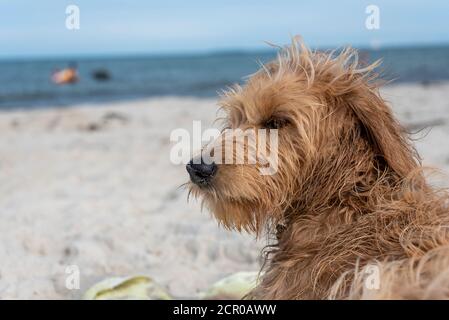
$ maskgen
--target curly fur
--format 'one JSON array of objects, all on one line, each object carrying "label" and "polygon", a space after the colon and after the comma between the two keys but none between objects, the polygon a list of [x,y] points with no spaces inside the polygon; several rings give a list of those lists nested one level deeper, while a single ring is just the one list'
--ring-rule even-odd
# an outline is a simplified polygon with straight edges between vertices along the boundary
[{"label": "curly fur", "polygon": [[[375,71],[378,63],[361,67],[354,49],[345,49],[339,52],[323,52],[311,51],[297,38],[291,45],[280,50],[277,59],[265,65],[247,80],[244,86],[235,86],[223,94],[221,104],[227,115],[225,126],[231,128],[262,128],[270,119],[279,119],[287,124],[279,129],[279,170],[274,176],[261,176],[254,165],[220,165],[213,182],[207,189],[190,184],[190,190],[194,195],[202,198],[205,204],[225,227],[260,234],[265,231],[275,240],[267,249],[260,285],[249,295],[254,298],[279,299],[444,298],[449,298],[449,214],[447,193],[434,189],[427,183],[417,154],[406,134],[379,93],[380,82]],[[364,285],[366,267],[377,266],[380,278],[380,288],[369,289]]]}]

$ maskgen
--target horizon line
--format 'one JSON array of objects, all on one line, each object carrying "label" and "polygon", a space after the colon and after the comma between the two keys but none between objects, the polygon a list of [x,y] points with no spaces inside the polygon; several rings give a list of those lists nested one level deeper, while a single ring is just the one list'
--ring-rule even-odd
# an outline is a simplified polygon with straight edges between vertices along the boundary
[{"label": "horizon line", "polygon": [[[201,50],[188,50],[152,52],[119,52],[89,53],[67,54],[42,54],[20,55],[8,55],[2,56],[0,53],[0,61],[30,61],[37,60],[41,61],[50,60],[91,59],[98,58],[164,58],[189,57],[200,57],[239,54],[265,53],[276,52],[278,48],[268,47],[259,47],[249,48],[239,47],[233,48]],[[323,50],[329,50],[337,48],[352,47],[361,50],[377,51],[384,50],[413,49],[424,48],[449,47],[449,42],[433,42],[431,43],[416,43],[390,44],[375,46],[367,44],[355,45],[350,44],[334,46],[329,45],[323,46],[311,46],[312,49]]]}]

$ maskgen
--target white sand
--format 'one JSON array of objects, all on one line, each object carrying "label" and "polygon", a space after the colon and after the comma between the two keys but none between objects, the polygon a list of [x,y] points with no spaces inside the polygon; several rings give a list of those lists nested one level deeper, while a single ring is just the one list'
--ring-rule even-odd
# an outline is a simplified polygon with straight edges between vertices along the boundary
[{"label": "white sand", "polygon": [[[200,212],[199,203],[187,203],[185,190],[177,188],[188,179],[183,165],[172,165],[169,159],[170,144],[169,135],[172,129],[182,127],[192,131],[192,120],[203,120],[203,129],[210,125],[215,117],[217,108],[214,100],[187,98],[160,98],[134,102],[124,102],[98,106],[85,105],[63,110],[51,108],[32,111],[0,112],[0,298],[47,298],[51,299],[78,298],[93,283],[109,276],[143,274],[149,275],[179,297],[192,297],[222,277],[236,271],[259,270],[259,253],[264,241],[256,242],[251,236],[223,231],[207,212]],[[449,170],[449,83],[427,87],[411,85],[392,86],[385,89],[385,97],[391,102],[402,121],[414,130],[430,124],[434,128],[417,144],[426,164]],[[81,273],[81,290],[68,290],[65,286],[67,265],[77,265]],[[109,114],[109,119],[104,124],[104,117]]]}]

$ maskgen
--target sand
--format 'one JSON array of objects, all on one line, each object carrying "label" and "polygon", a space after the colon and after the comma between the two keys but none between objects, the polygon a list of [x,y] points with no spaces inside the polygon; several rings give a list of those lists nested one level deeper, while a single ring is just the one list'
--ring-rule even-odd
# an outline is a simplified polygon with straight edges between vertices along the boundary
[{"label": "sand", "polygon": [[[0,299],[63,299],[80,298],[85,290],[96,282],[111,276],[149,275],[177,297],[193,297],[216,281],[234,272],[258,270],[261,261],[259,256],[266,239],[255,240],[253,236],[223,230],[197,202],[187,202],[187,193],[181,186],[188,178],[184,166],[171,164],[169,157],[171,145],[169,140],[170,132],[176,128],[185,128],[192,131],[192,120],[201,120],[204,129],[210,126],[217,113],[216,99],[169,97],[94,105],[82,105],[61,109],[51,107],[27,111],[0,111]],[[437,167],[449,173],[449,83],[426,86],[408,84],[387,87],[383,91],[384,97],[390,102],[401,121],[412,131],[423,129],[416,136],[421,138],[415,142],[425,165]],[[66,287],[66,267],[76,265],[80,272],[80,288],[71,290]]]}]

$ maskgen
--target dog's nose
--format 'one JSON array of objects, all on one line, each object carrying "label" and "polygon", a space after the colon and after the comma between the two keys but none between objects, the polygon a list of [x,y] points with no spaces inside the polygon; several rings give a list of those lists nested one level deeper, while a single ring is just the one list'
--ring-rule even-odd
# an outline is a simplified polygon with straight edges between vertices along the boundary
[{"label": "dog's nose", "polygon": [[201,160],[197,160],[196,162],[193,158],[186,166],[187,171],[189,174],[192,182],[198,185],[205,185],[209,183],[212,178],[216,173],[218,168],[214,162],[210,164],[205,163],[201,157]]}]

